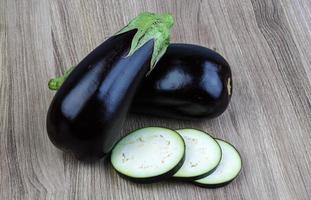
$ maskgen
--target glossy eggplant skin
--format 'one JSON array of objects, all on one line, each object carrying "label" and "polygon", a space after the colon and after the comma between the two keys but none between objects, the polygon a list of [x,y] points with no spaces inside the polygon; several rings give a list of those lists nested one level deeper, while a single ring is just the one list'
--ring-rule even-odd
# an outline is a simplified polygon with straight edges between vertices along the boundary
[{"label": "glossy eggplant skin", "polygon": [[131,108],[131,112],[150,115],[179,119],[189,119],[212,118],[217,117],[225,111],[230,101],[232,93],[232,78],[230,66],[224,58],[213,50],[201,46],[186,44],[171,44],[164,55],[157,64],[153,71],[146,77],[135,98]]},{"label": "glossy eggplant skin", "polygon": [[49,138],[55,146],[65,151],[72,152],[79,160],[95,160],[107,154],[120,137],[121,128],[138,86],[150,68],[150,64],[154,43],[152,39],[130,56],[127,57],[136,29],[112,37],[104,42],[83,59],[71,73],[56,94],[49,108],[47,118],[47,130]]}]

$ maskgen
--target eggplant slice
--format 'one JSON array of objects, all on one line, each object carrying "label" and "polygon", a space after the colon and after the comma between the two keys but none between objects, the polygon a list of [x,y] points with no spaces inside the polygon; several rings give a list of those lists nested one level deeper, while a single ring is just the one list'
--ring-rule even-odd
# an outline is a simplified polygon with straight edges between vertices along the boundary
[{"label": "eggplant slice", "polygon": [[208,134],[202,131],[194,129],[179,129],[181,130],[176,130],[183,138],[185,142],[186,146],[186,152],[185,161],[183,165],[173,177],[174,179],[187,181],[194,180],[205,177],[206,176],[214,171],[220,162],[222,154],[219,144],[215,140],[215,139]]},{"label": "eggplant slice", "polygon": [[214,188],[224,186],[228,184],[236,178],[241,170],[242,166],[242,161],[239,153],[234,146],[225,141],[218,139],[216,139],[220,146],[222,151],[222,157],[221,161],[219,165],[213,173],[201,179],[194,181],[194,183],[200,186],[205,187]]},{"label": "eggplant slice", "polygon": [[155,127],[148,127],[146,128],[142,128],[134,131],[120,140],[113,149],[111,155],[111,162],[113,167],[121,176],[129,179],[135,182],[142,183],[146,183],[157,182],[169,178],[178,171],[184,162],[185,154],[185,143],[181,136],[176,132],[167,128]]}]

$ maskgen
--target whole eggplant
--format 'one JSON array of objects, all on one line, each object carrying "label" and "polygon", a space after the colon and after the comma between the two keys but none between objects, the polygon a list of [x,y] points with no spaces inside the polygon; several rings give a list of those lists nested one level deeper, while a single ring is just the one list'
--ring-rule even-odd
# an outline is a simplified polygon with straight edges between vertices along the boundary
[{"label": "whole eggplant", "polygon": [[119,32],[104,42],[83,59],[78,65],[63,77],[49,82],[50,88],[61,86],[55,95],[49,108],[47,116],[47,130],[49,138],[55,146],[65,151],[72,152],[78,159],[85,160],[94,160],[102,157],[108,153],[121,136],[120,132],[125,118],[139,84],[164,53],[169,43],[170,31],[173,24],[173,20],[172,16],[167,14],[159,15],[148,13],[143,13],[134,19],[124,28]]},{"label": "whole eggplant", "polygon": [[213,50],[198,45],[184,44],[170,44],[165,54],[158,63],[155,69],[145,78],[138,91],[131,107],[131,111],[135,113],[140,113],[178,119],[187,119],[210,118],[217,117],[225,111],[230,101],[232,93],[232,78],[230,66],[224,58]]}]

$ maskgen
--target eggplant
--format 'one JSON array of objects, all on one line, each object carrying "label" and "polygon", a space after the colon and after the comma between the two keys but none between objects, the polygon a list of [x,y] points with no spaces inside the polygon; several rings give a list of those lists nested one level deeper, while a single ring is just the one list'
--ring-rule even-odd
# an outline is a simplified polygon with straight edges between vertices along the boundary
[{"label": "eggplant", "polygon": [[177,131],[161,127],[144,127],[136,130],[130,133],[119,141],[114,147],[110,157],[112,166],[120,176],[138,183],[149,183],[158,182],[170,178],[182,167],[185,160],[185,154],[186,148],[184,140]]},{"label": "eggplant", "polygon": [[[218,53],[210,49],[201,46],[189,44],[170,44],[165,54],[160,60],[152,71],[144,80],[135,96],[133,103],[131,107],[131,112],[135,113],[152,115],[162,117],[166,117],[178,119],[190,119],[213,118],[222,114],[228,106],[232,95],[232,76],[230,67],[227,61]],[[58,89],[56,87],[50,89]]]},{"label": "eggplant", "polygon": [[236,148],[231,144],[223,140],[215,138],[221,149],[223,155],[220,162],[215,171],[208,175],[200,179],[193,181],[193,183],[199,186],[207,188],[215,188],[222,187],[227,185],[231,182],[236,179],[241,171],[242,167],[242,160],[240,154]]},{"label": "eggplant", "polygon": [[151,13],[142,13],[131,21],[127,26],[104,42],[96,48],[88,55],[74,68],[73,68],[62,77],[53,80],[48,83],[50,88],[60,87],[53,99],[50,105],[47,116],[47,132],[50,139],[55,146],[65,151],[72,152],[79,160],[95,160],[107,155],[115,144],[121,137],[121,128],[138,87],[145,76],[155,65],[165,52],[169,43],[171,28],[174,22],[172,16],[168,14],[159,15]]},{"label": "eggplant", "polygon": [[132,112],[153,115],[178,119],[188,119],[211,118],[217,117],[225,111],[230,101],[232,93],[232,76],[230,67],[226,60],[221,55],[210,49],[201,46],[188,44],[171,44],[168,48],[165,54],[158,63],[156,68],[145,79],[134,99],[131,109]]},{"label": "eggplant", "polygon": [[221,161],[222,153],[221,149],[219,145],[213,137],[207,133],[200,130],[189,128],[185,128],[187,129],[182,129],[176,130],[182,137],[184,139],[186,147],[186,152],[185,161],[181,168],[173,175],[173,179],[177,180],[186,181],[191,181],[199,179],[205,177],[213,172],[217,167]]}]

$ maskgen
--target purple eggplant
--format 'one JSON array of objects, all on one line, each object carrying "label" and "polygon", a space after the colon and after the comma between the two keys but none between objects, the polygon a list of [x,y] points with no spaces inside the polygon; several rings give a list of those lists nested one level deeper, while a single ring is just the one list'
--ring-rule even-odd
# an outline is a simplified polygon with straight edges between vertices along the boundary
[{"label": "purple eggplant", "polygon": [[95,160],[108,154],[114,145],[121,138],[121,130],[123,123],[136,91],[146,74],[150,71],[165,52],[169,43],[170,34],[170,30],[173,25],[173,20],[172,16],[168,14],[158,15],[150,13],[142,13],[131,21],[127,26],[104,42],[96,48],[79,63],[76,67],[71,69],[65,76],[48,82],[50,88],[60,87],[53,99],[48,111],[47,118],[47,130],[49,138],[55,146],[65,151],[72,152],[78,159],[85,160]]},{"label": "purple eggplant", "polygon": [[189,119],[212,118],[217,117],[225,111],[230,101],[232,93],[232,76],[230,66],[224,58],[213,50],[200,46],[188,44],[171,44],[168,48],[165,54],[160,60],[155,68],[144,81],[137,93],[130,110],[135,113],[154,115],[161,117],[166,117],[178,119]]}]

